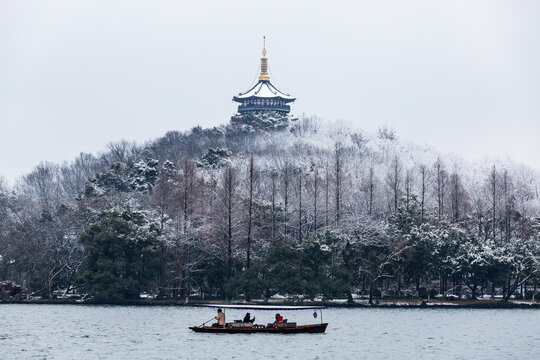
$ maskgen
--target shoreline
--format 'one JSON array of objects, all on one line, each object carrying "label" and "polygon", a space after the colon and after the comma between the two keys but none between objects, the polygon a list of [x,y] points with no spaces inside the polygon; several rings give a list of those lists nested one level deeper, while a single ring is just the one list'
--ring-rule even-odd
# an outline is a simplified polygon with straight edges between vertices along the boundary
[{"label": "shoreline", "polygon": [[[503,302],[499,300],[431,300],[423,302],[422,300],[384,299],[370,305],[364,302],[346,303],[348,302],[305,302],[305,303],[282,301],[270,303],[277,306],[282,305],[292,306],[297,305],[314,305],[325,306],[328,308],[359,308],[363,309],[374,308],[380,309],[389,308],[393,309],[398,308],[409,309],[413,308],[422,309],[506,309],[540,309],[540,302],[528,302],[521,300],[512,300],[508,302]],[[259,302],[255,301],[248,303],[240,300],[236,301],[214,300],[200,300],[192,299],[187,305],[184,300],[130,300],[108,301],[94,301],[90,300],[84,301],[68,299],[41,299],[37,300],[0,300],[0,305],[5,304],[25,304],[48,305],[117,306],[166,306],[195,307],[199,304],[248,304],[257,305],[270,304],[261,301]]]}]

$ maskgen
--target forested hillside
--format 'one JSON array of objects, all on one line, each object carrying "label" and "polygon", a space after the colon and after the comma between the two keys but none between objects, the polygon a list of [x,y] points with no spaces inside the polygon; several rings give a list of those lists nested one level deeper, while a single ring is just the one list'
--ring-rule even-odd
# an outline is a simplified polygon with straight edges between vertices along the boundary
[{"label": "forested hillside", "polygon": [[198,127],[186,132],[173,131],[144,145],[124,141],[111,144],[99,155],[82,154],[68,164],[41,163],[12,188],[0,183],[0,279],[10,284],[11,297],[54,296],[67,292],[102,300],[138,298],[142,293],[158,298],[215,297],[226,298],[267,299],[277,294],[295,298],[356,298],[355,294],[369,297],[454,295],[458,296],[501,295],[504,301],[513,296],[531,296],[535,293],[540,269],[540,226],[539,173],[514,162],[490,161],[475,165],[435,150],[401,141],[392,129],[382,128],[375,134],[305,117],[289,124],[273,114],[262,118],[251,118],[237,124],[205,129]]}]

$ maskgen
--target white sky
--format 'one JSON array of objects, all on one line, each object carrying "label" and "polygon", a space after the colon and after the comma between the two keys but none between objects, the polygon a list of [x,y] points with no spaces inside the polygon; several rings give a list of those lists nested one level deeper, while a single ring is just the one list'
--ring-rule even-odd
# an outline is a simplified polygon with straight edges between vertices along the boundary
[{"label": "white sky", "polygon": [[12,181],[40,162],[70,160],[80,152],[99,152],[109,142],[124,138],[141,142],[155,138],[170,130],[185,130],[199,124],[205,127],[226,123],[236,109],[231,96],[248,89],[255,77],[259,63],[262,36],[266,35],[272,82],[280,89],[297,97],[292,113],[320,116],[328,120],[345,120],[369,131],[385,125],[396,128],[400,138],[433,145],[441,151],[455,153],[469,159],[507,156],[540,169],[540,1],[420,1],[253,1],[48,1],[0,0],[0,174]]}]

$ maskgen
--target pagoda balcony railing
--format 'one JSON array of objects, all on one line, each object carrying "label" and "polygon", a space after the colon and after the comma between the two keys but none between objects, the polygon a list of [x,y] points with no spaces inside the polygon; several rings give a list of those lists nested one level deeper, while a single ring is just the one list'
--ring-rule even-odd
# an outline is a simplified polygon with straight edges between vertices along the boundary
[{"label": "pagoda balcony railing", "polygon": [[290,112],[290,106],[288,105],[271,105],[263,104],[265,105],[249,104],[243,104],[238,106],[238,112],[241,113],[255,111],[272,111],[283,112],[287,113]]}]

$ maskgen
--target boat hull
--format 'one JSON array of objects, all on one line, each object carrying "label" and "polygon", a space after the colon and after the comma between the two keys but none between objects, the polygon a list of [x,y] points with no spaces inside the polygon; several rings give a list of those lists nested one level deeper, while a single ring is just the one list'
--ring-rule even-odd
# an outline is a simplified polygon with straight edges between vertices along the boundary
[{"label": "boat hull", "polygon": [[283,334],[312,333],[324,333],[328,324],[327,322],[322,324],[304,325],[294,327],[286,328],[272,327],[258,328],[240,327],[236,328],[230,327],[213,327],[209,326],[195,327],[190,327],[188,328],[196,332],[209,333],[241,334],[252,333],[260,333]]}]

